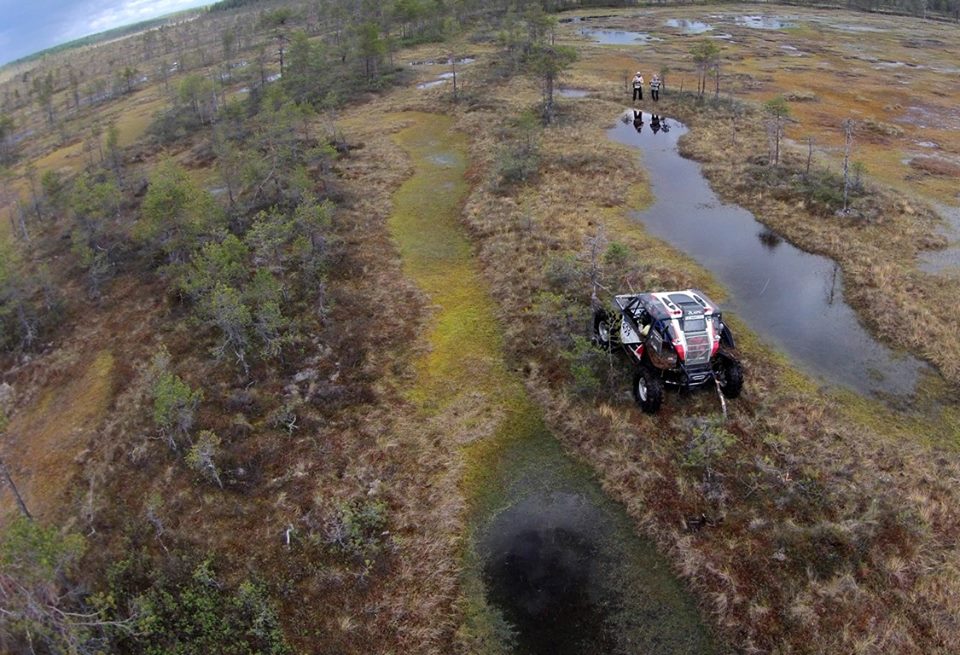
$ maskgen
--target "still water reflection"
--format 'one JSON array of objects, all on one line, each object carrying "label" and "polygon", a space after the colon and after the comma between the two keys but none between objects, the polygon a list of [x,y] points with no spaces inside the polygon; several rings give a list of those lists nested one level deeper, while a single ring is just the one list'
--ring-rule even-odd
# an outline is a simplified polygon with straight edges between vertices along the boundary
[{"label": "still water reflection", "polygon": [[911,394],[921,371],[930,368],[910,355],[898,354],[876,341],[859,322],[853,310],[844,300],[841,272],[831,259],[801,251],[759,223],[750,212],[736,205],[725,204],[712,192],[697,163],[679,156],[676,140],[688,130],[676,120],[658,117],[659,131],[653,130],[653,116],[641,112],[639,129],[637,112],[629,110],[607,134],[616,141],[642,149],[656,201],[649,209],[634,214],[651,232],[696,259],[729,289],[731,296],[725,307],[741,316],[753,330],[788,355],[803,369],[829,382],[843,385],[864,393]]}]

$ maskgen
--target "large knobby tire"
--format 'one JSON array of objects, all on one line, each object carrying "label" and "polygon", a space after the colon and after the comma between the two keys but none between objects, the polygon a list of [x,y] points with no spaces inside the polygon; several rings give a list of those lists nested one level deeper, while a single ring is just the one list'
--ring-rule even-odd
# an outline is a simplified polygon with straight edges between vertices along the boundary
[{"label": "large knobby tire", "polygon": [[633,383],[633,392],[635,400],[643,412],[650,414],[654,414],[660,409],[663,399],[663,386],[660,381],[647,366],[642,366],[635,372]]},{"label": "large knobby tire", "polygon": [[725,397],[732,399],[736,398],[740,395],[743,385],[743,373],[742,366],[738,361],[727,358],[723,358],[718,375],[721,390]]},{"label": "large knobby tire", "polygon": [[610,351],[612,343],[611,339],[612,335],[612,322],[609,313],[605,310],[601,308],[594,311],[593,321],[593,339],[595,344],[602,349],[606,351]]}]

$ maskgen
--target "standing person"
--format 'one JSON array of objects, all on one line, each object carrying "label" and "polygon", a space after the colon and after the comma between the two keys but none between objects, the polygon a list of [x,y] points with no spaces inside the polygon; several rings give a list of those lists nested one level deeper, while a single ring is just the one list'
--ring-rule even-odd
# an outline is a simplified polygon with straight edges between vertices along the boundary
[{"label": "standing person", "polygon": [[639,72],[637,72],[633,79],[633,101],[643,100],[643,94],[642,92],[644,81],[642,74]]},{"label": "standing person", "polygon": [[650,86],[651,97],[654,102],[658,102],[661,84],[661,81],[658,73],[655,73],[652,78]]}]

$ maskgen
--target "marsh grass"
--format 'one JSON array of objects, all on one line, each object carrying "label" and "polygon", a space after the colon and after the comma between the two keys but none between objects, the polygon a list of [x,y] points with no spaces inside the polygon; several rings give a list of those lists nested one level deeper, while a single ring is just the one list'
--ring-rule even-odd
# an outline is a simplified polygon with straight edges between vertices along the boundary
[{"label": "marsh grass", "polygon": [[[622,109],[606,52],[583,57],[572,73],[578,87],[595,90],[599,97],[561,104],[560,121],[543,135],[541,175],[506,197],[490,181],[498,137],[487,127],[536,103],[536,88],[514,81],[489,90],[500,98],[498,109],[469,113],[459,121],[471,135],[475,185],[463,213],[502,317],[511,317],[505,346],[525,372],[528,391],[546,411],[547,425],[566,445],[596,469],[610,495],[624,504],[640,528],[654,537],[699,596],[701,607],[732,645],[745,650],[792,652],[946,652],[958,635],[948,616],[960,606],[960,594],[937,583],[958,565],[949,545],[956,517],[942,494],[955,495],[946,481],[956,476],[956,415],[949,404],[930,413],[888,409],[879,401],[822,389],[734,321],[747,372],[746,394],[732,404],[721,454],[693,461],[688,420],[718,411],[711,393],[669,398],[656,419],[638,413],[623,386],[589,401],[577,398],[578,379],[559,349],[538,348],[543,317],[542,289],[587,306],[591,290],[570,272],[569,261],[585,261],[588,239],[600,229],[630,249],[637,267],[617,285],[633,284],[636,289],[695,285],[722,299],[723,291],[694,262],[654,239],[625,217],[627,210],[649,198],[640,159],[604,139],[604,130]],[[828,174],[803,186],[796,183],[794,165],[773,175],[784,182],[781,199],[767,189],[766,172],[753,183],[743,182],[751,155],[765,156],[765,137],[756,129],[742,129],[733,150],[726,105],[699,104],[669,93],[660,110],[691,125],[684,150],[699,159],[715,187],[735,178],[724,198],[744,204],[801,247],[854,254],[855,245],[871,254],[871,275],[896,283],[904,253],[929,240],[936,221],[903,198],[870,188],[871,219],[835,217],[832,196],[817,202],[815,190],[836,180]],[[810,247],[817,233],[828,246]],[[935,480],[936,499],[923,492]],[[767,219],[771,207],[783,208]]]},{"label": "marsh grass", "polygon": [[[138,546],[160,555],[167,546],[217,552],[237,580],[250,570],[269,571],[287,634],[302,651],[449,653],[453,641],[477,645],[489,635],[509,642],[502,620],[482,605],[483,590],[463,576],[467,516],[499,501],[493,462],[509,437],[551,431],[596,473],[606,493],[627,508],[636,529],[651,536],[697,595],[702,613],[729,644],[745,652],[817,652],[952,653],[960,639],[960,577],[957,442],[960,416],[949,381],[926,380],[917,410],[820,388],[732,318],[747,369],[747,386],[723,428],[735,441],[705,466],[688,466],[693,419],[717,414],[713,395],[670,396],[663,415],[652,419],[633,408],[622,369],[607,363],[610,380],[596,397],[574,393],[578,382],[563,349],[541,347],[544,316],[571,330],[591,291],[574,278],[550,277],[546,263],[567,258],[583,263],[598,229],[626,247],[635,261],[610,287],[639,289],[697,285],[721,301],[724,292],[694,261],[646,234],[625,213],[651,202],[642,163],[632,151],[605,141],[604,131],[625,103],[622,72],[671,63],[662,109],[692,126],[686,146],[717,186],[741,173],[767,147],[753,120],[736,137],[748,156],[737,158],[723,108],[687,103],[675,91],[693,79],[683,40],[668,40],[642,51],[580,45],[584,56],[564,81],[593,92],[592,99],[559,102],[558,124],[542,135],[539,175],[502,192],[493,185],[500,126],[538,103],[540,90],[524,79],[482,79],[483,63],[465,73],[466,93],[457,106],[441,88],[424,93],[400,90],[352,107],[343,128],[357,148],[335,164],[345,202],[334,223],[345,250],[331,284],[330,321],[344,330],[315,329],[325,392],[304,409],[308,427],[290,433],[269,426],[270,409],[288,392],[280,380],[249,388],[190,355],[191,331],[168,306],[161,287],[120,278],[99,307],[90,309],[54,351],[15,370],[24,435],[40,434],[66,446],[45,478],[52,513],[95,531],[103,546],[85,562],[93,572]],[[798,245],[842,261],[849,294],[873,330],[890,341],[926,339],[947,380],[957,381],[955,338],[949,322],[955,287],[909,268],[917,251],[938,245],[935,220],[912,197],[878,194],[879,210],[865,220],[810,211],[803,188],[776,198],[759,179],[730,196]],[[904,179],[895,120],[882,118],[941,88],[921,72],[910,91],[871,92],[872,72],[843,77],[782,65],[777,37],[743,31],[726,55],[725,83],[747,100],[765,100],[785,87],[808,89],[820,100],[792,106],[803,123],[835,127],[853,109],[864,109],[881,122],[863,137],[870,179],[952,197],[955,179]],[[470,235],[453,250],[477,255],[475,268],[452,268],[451,280],[403,265],[387,224],[394,193],[419,163],[391,135],[422,120],[393,112],[448,110],[470,140],[462,220]],[[141,413],[145,396],[137,366],[160,341],[168,343],[193,384],[207,384],[215,401],[200,411],[205,424],[230,437],[226,494],[197,489],[161,451]],[[339,503],[384,502],[390,539],[370,564],[329,551],[320,538]],[[514,381],[493,393],[528,398],[493,411],[484,395],[492,378],[454,392],[439,373],[466,380],[475,368],[511,372]],[[38,170],[83,167],[83,143],[49,138],[37,141]],[[464,324],[445,319],[408,274],[451,293],[450,306]],[[481,306],[504,326],[500,337],[477,314],[472,294],[484,286],[492,298]],[[850,64],[832,45],[802,46],[841,72]],[[456,357],[464,336],[480,351],[502,348],[508,356],[494,366],[484,353]],[[955,150],[955,132],[928,128],[922,135]],[[645,10],[643,21],[697,11],[701,8]],[[473,609],[487,626],[456,635]],[[556,309],[535,307],[547,289],[560,298]],[[140,132],[143,116],[131,114],[124,139]],[[791,31],[791,39],[821,38],[819,29]],[[836,134],[826,131],[824,149],[837,146]],[[924,56],[949,59],[952,46]],[[423,46],[418,53],[445,54],[439,46]],[[879,320],[887,316],[911,317],[911,323]],[[838,92],[849,84],[861,89],[847,97]],[[423,180],[412,196],[428,196]]]}]

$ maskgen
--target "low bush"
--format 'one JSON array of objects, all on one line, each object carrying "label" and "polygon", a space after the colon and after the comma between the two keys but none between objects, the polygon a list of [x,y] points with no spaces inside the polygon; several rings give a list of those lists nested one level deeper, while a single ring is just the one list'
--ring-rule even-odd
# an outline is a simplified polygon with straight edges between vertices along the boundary
[{"label": "low bush", "polygon": [[569,365],[571,380],[570,392],[577,396],[583,398],[592,398],[601,390],[603,383],[607,378],[610,369],[607,355],[601,351],[587,338],[576,334],[573,338],[573,348],[565,352],[564,355]]},{"label": "low bush", "polygon": [[156,114],[147,131],[148,135],[161,145],[169,145],[177,142],[196,131],[202,127],[197,115],[189,106],[178,106]]},{"label": "low bush", "polygon": [[138,653],[145,655],[192,655],[202,653],[220,653],[238,655],[287,655],[293,652],[284,639],[277,613],[264,587],[247,579],[233,588],[220,580],[209,558],[191,566],[185,560],[171,559],[161,570],[141,553],[136,553],[112,566],[108,576],[110,583],[109,596],[118,610],[135,612],[138,618],[135,633],[115,640],[111,652]]},{"label": "low bush", "polygon": [[362,560],[369,560],[381,552],[388,543],[388,536],[385,532],[387,521],[387,506],[383,500],[358,499],[338,502],[327,522],[325,540],[335,550],[351,558]]},{"label": "low bush", "polygon": [[494,170],[498,180],[498,185],[502,188],[528,181],[538,172],[541,162],[540,144],[542,129],[538,120],[532,112],[523,112],[503,133],[503,144],[497,153]]},{"label": "low bush", "polygon": [[549,258],[543,268],[544,277],[550,288],[557,293],[564,294],[575,290],[578,286],[582,286],[586,280],[586,275],[582,265],[573,254],[564,254],[566,255],[553,256]]}]

